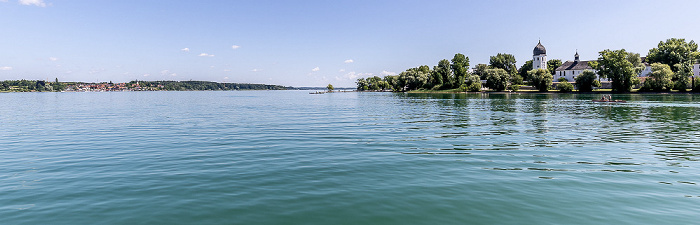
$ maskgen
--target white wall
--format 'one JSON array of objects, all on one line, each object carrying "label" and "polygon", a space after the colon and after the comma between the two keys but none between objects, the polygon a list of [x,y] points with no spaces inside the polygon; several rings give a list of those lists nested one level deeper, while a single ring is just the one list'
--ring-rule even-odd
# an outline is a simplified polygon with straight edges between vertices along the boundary
[{"label": "white wall", "polygon": [[651,72],[651,66],[646,66],[644,70],[637,76],[640,77],[645,77],[649,76],[649,75]]},{"label": "white wall", "polygon": [[[575,82],[575,77],[581,74],[585,70],[567,70],[563,71],[556,71],[555,75],[553,77],[553,82],[558,82],[558,79],[562,77],[566,78],[568,82]],[[602,79],[598,78],[602,81],[608,81],[608,79]],[[597,73],[597,71],[595,70],[591,70],[595,73]]]}]

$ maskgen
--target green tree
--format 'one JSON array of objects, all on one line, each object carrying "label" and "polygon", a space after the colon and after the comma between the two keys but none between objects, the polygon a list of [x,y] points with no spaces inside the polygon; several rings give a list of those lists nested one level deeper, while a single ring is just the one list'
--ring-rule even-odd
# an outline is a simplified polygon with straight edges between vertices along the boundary
[{"label": "green tree", "polygon": [[688,86],[689,82],[689,77],[693,76],[692,69],[692,65],[690,60],[688,61],[683,62],[673,65],[676,69],[676,71],[672,79],[674,82],[674,90],[679,90],[677,91],[685,92]]},{"label": "green tree", "polygon": [[328,91],[331,92],[335,89],[334,88],[332,84],[328,84],[327,87]]},{"label": "green tree", "polygon": [[451,68],[453,72],[455,79],[455,83],[452,85],[455,87],[461,87],[464,83],[465,85],[465,80],[468,75],[469,63],[469,58],[462,54],[458,53],[456,54],[455,54],[452,60]]},{"label": "green tree", "polygon": [[496,91],[502,91],[508,88],[509,82],[511,80],[510,75],[506,70],[498,68],[494,69],[490,69],[486,70],[487,78],[487,83],[486,83],[489,88]]},{"label": "green tree", "polygon": [[366,79],[362,78],[358,78],[358,80],[356,82],[357,86],[357,90],[360,91],[364,91],[369,90],[369,83]]},{"label": "green tree", "polygon": [[656,48],[650,49],[645,60],[649,63],[660,63],[670,65],[673,72],[677,72],[679,68],[674,67],[676,64],[680,64],[687,61],[691,61],[695,55],[693,54],[698,51],[698,45],[693,41],[688,42],[684,39],[671,38],[666,40],[666,42],[661,41]]},{"label": "green tree", "polygon": [[495,56],[491,56],[490,59],[490,66],[495,69],[498,68],[502,69],[508,72],[511,76],[517,73],[516,59],[513,55],[504,53],[499,53]]},{"label": "green tree", "polygon": [[634,65],[628,60],[629,54],[625,49],[616,50],[611,50],[607,49],[598,53],[599,55],[597,69],[600,76],[604,78],[609,78],[612,82],[612,90],[616,92],[627,92],[631,91],[632,86],[638,83],[637,74],[635,71]]},{"label": "green tree", "polygon": [[477,64],[474,70],[474,74],[478,75],[479,76],[481,80],[486,80],[486,70],[489,69],[489,66],[485,64]]},{"label": "green tree", "polygon": [[557,89],[561,92],[569,92],[573,91],[573,85],[567,81],[567,79],[563,77],[562,77],[558,79],[559,83],[557,85]]},{"label": "green tree", "polygon": [[481,81],[479,76],[475,74],[472,74],[468,76],[464,85],[462,85],[466,87],[462,88],[466,91],[473,92],[480,92],[481,90]]},{"label": "green tree", "polygon": [[651,66],[651,72],[643,84],[641,91],[668,91],[672,89],[674,84],[672,80],[674,74],[668,65],[659,63],[652,63]]},{"label": "green tree", "polygon": [[436,79],[435,86],[432,88],[447,89],[451,88],[453,83],[454,83],[454,77],[453,77],[451,68],[450,63],[447,59],[444,59],[439,61],[437,66],[434,67],[434,71],[435,75],[433,77]]},{"label": "green tree", "polygon": [[519,74],[525,81],[529,81],[528,72],[533,69],[533,62],[532,60],[528,60],[521,66],[518,72]]},{"label": "green tree", "polygon": [[550,74],[555,75],[556,69],[562,65],[562,61],[559,59],[552,59],[547,61],[547,68],[550,73]]},{"label": "green tree", "polygon": [[534,87],[538,89],[540,91],[545,92],[549,90],[549,89],[552,85],[553,77],[548,71],[549,70],[542,69],[538,69],[536,70],[532,70],[528,72],[528,76],[530,79],[530,84]]},{"label": "green tree", "polygon": [[405,86],[405,84],[404,80],[400,79],[400,76],[398,75],[388,75],[384,77],[384,81],[387,82],[393,91],[402,91]]},{"label": "green tree", "polygon": [[430,70],[425,70],[422,66],[418,68],[412,68],[405,71],[399,74],[399,79],[405,83],[405,90],[416,90],[422,88],[429,88],[430,84],[429,82],[431,78],[430,75]]},{"label": "green tree", "polygon": [[591,92],[593,87],[599,87],[601,86],[600,82],[596,79],[596,73],[590,70],[584,70],[581,74],[575,77],[575,85],[580,92]]}]

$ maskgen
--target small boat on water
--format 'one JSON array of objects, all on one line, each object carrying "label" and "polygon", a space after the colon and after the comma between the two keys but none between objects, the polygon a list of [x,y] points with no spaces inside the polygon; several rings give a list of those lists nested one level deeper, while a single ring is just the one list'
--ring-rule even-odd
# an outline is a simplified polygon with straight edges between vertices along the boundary
[{"label": "small boat on water", "polygon": [[596,102],[600,102],[617,103],[626,103],[626,101],[622,100],[612,100],[612,96],[610,95],[603,95],[601,99],[594,99],[591,101]]}]

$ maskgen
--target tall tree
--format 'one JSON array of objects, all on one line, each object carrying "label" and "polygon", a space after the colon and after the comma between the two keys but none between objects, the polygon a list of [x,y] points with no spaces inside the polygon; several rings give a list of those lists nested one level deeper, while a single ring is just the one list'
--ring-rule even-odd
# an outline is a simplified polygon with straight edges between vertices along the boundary
[{"label": "tall tree", "polygon": [[580,92],[588,92],[592,91],[592,87],[599,87],[601,86],[600,82],[596,79],[596,73],[590,70],[584,70],[581,74],[575,77],[575,85]]},{"label": "tall tree", "polygon": [[549,90],[552,85],[553,77],[547,70],[543,69],[538,69],[536,70],[532,70],[528,72],[528,76],[530,79],[530,84],[534,87],[538,89],[540,91],[545,92]]},{"label": "tall tree", "polygon": [[502,91],[508,88],[509,83],[511,79],[510,74],[506,71],[503,69],[498,68],[494,69],[488,69],[486,70],[487,82],[487,86],[491,89],[497,91]]},{"label": "tall tree", "polygon": [[454,88],[461,87],[465,82],[465,80],[468,74],[469,64],[469,58],[462,54],[458,53],[456,54],[455,54],[452,60],[451,68],[453,72],[455,78],[455,82],[453,86]]},{"label": "tall tree", "polygon": [[446,59],[444,59],[439,61],[438,65],[434,67],[435,78],[438,79],[435,85],[442,85],[438,88],[443,89],[451,88],[453,83],[454,83],[454,78],[452,75],[452,71],[450,66],[450,62]]},{"label": "tall tree", "polygon": [[474,74],[478,75],[479,76],[481,80],[486,80],[486,70],[489,69],[489,66],[485,64],[477,64],[474,70]]},{"label": "tall tree", "polygon": [[562,61],[559,59],[552,59],[547,61],[547,68],[550,73],[550,74],[555,75],[555,70],[562,65]]},{"label": "tall tree", "polygon": [[517,73],[516,59],[513,55],[504,53],[499,53],[495,56],[491,56],[490,59],[490,66],[493,68],[499,68],[504,70],[510,74],[508,75],[513,75]]},{"label": "tall tree", "polygon": [[522,65],[518,71],[519,74],[524,80],[529,81],[528,72],[533,69],[533,62],[532,60],[528,60]]},{"label": "tall tree", "polygon": [[652,63],[651,66],[651,72],[645,81],[641,89],[641,90],[646,91],[669,91],[673,88],[674,82],[671,80],[674,74],[668,65],[659,63]]},{"label": "tall tree", "polygon": [[694,52],[698,52],[698,45],[694,41],[686,42],[685,39],[680,39],[672,38],[666,40],[666,42],[661,41],[656,48],[650,49],[646,59],[647,63],[660,63],[669,65],[674,72],[676,72],[681,68],[676,68],[675,65],[688,61],[693,60]]},{"label": "tall tree", "polygon": [[632,86],[638,82],[637,75],[633,63],[628,60],[629,54],[625,49],[613,50],[606,49],[606,50],[599,52],[599,55],[597,69],[600,76],[604,78],[609,78],[612,82],[612,90],[616,92],[627,92],[631,91]]}]

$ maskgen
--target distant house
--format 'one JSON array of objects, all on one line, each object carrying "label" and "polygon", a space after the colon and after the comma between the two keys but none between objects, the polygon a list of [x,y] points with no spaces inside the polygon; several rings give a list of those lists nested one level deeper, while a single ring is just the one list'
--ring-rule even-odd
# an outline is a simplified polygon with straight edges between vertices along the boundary
[{"label": "distant house", "polygon": [[637,76],[640,77],[648,77],[651,72],[651,65],[646,61],[646,57],[641,57],[641,60],[645,67],[645,69]]},{"label": "distant house", "polygon": [[595,69],[588,65],[588,61],[580,61],[580,58],[578,52],[574,56],[574,61],[568,61],[564,62],[561,66],[555,69],[555,73],[553,78],[554,82],[561,78],[565,78],[568,82],[575,82],[575,77],[582,73],[582,72],[586,70],[590,70],[594,72],[598,72]]},{"label": "distant house", "polygon": [[[646,61],[646,57],[641,57],[643,64],[644,62],[645,68],[638,76],[641,77],[648,77],[651,73],[651,65]],[[692,70],[694,78],[695,77],[700,77],[700,61],[696,61],[693,65]]]}]

